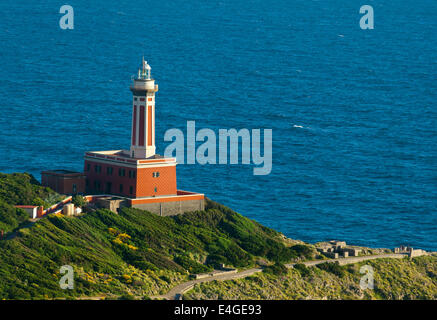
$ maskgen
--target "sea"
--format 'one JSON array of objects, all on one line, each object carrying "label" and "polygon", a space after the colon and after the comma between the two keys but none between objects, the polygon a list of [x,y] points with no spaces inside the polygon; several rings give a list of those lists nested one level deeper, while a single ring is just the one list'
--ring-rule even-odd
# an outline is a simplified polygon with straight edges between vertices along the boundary
[{"label": "sea", "polygon": [[[54,169],[83,170],[84,151],[129,149],[132,96],[129,86],[144,56],[160,89],[156,97],[156,150],[162,154],[170,142],[164,140],[164,132],[175,127],[186,133],[187,121],[195,121],[196,128],[225,129],[272,129],[272,169],[269,175],[253,175],[254,164],[178,164],[178,189],[204,193],[208,197],[291,238],[311,242],[339,239],[358,245],[390,248],[407,245],[428,250],[437,249],[437,0],[377,0],[259,0],[185,1],[127,0],[88,1],[82,0],[57,1],[1,0],[0,5],[0,172],[29,172],[39,179],[41,170]],[[360,9],[364,4],[373,7],[374,29],[362,29]],[[62,29],[60,7],[67,4],[74,9],[73,29]]]}]

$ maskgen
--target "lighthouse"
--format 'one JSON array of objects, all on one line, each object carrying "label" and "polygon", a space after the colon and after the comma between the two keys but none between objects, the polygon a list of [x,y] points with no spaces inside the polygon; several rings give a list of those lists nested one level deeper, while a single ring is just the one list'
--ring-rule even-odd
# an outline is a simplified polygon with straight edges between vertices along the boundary
[{"label": "lighthouse", "polygon": [[149,211],[162,215],[174,215],[189,211],[204,210],[204,195],[192,192],[177,189],[176,167],[177,163],[175,157],[165,157],[155,153],[155,94],[159,89],[151,75],[151,68],[143,57],[142,65],[137,74],[133,77],[130,89],[133,95],[132,107],[131,138],[130,149],[126,150],[122,149],[99,151],[89,151],[84,154],[84,173],[86,177],[86,193],[93,195],[105,203],[105,208],[113,208],[120,205],[128,206]]},{"label": "lighthouse", "polygon": [[155,142],[155,94],[158,90],[158,85],[155,84],[155,80],[151,76],[151,67],[143,57],[142,66],[138,71],[138,75],[133,78],[133,82],[130,88],[133,94],[132,113],[132,128],[130,153],[132,158],[149,158],[154,156],[156,151]]}]

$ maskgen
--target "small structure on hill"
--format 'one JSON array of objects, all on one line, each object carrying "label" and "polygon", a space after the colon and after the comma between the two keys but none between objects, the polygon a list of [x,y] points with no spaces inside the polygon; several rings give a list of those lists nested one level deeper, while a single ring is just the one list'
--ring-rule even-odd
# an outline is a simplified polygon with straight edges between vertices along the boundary
[{"label": "small structure on hill", "polygon": [[411,258],[425,255],[428,253],[424,250],[420,249],[415,249],[411,247],[401,245],[400,247],[394,248],[394,253],[402,254],[406,254]]},{"label": "small structure on hill", "polygon": [[62,210],[63,215],[68,216],[74,216],[75,214],[75,209],[74,204],[70,203],[65,205],[64,206]]},{"label": "small structure on hill", "polygon": [[41,216],[42,215],[43,207],[36,206],[30,205],[17,205],[14,207],[19,208],[27,212],[28,213],[30,218],[32,219],[36,219],[36,218]]},{"label": "small structure on hill", "polygon": [[362,250],[354,247],[348,246],[347,245],[345,241],[339,241],[333,240],[326,243],[323,243],[318,246],[317,251],[328,257],[333,258],[339,258],[340,255],[344,257],[353,256],[358,256],[361,251]]}]

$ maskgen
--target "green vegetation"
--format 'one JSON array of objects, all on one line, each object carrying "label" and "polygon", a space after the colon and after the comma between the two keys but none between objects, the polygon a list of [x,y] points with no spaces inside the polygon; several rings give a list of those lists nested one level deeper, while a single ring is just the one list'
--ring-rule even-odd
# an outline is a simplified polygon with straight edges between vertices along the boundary
[{"label": "green vegetation", "polygon": [[174,261],[188,271],[193,274],[205,273],[213,270],[212,266],[207,266],[191,259],[191,258],[186,255],[181,255],[175,257]]},{"label": "green vegetation", "polygon": [[310,269],[305,265],[301,263],[299,263],[294,265],[294,269],[298,271],[303,278],[308,277],[311,273]]},{"label": "green vegetation", "polygon": [[87,203],[86,199],[82,196],[80,195],[76,195],[72,197],[72,203],[77,207],[83,208]]},{"label": "green vegetation", "polygon": [[48,207],[61,200],[61,196],[50,189],[49,188],[41,187],[39,183],[32,175],[25,173],[4,174],[0,173],[0,231],[9,232],[21,225],[29,219],[28,215],[25,211],[14,207],[16,205],[34,205]]},{"label": "green vegetation", "polygon": [[343,278],[346,274],[346,268],[336,263],[328,262],[324,262],[326,263],[318,264],[316,267],[327,272],[329,272],[339,277],[339,278]]},{"label": "green vegetation", "polygon": [[[437,257],[422,257],[411,260],[385,259],[367,261],[375,270],[375,289],[362,291],[359,286],[361,263],[347,266],[326,263],[309,268],[299,262],[313,258],[317,255],[313,245],[299,244],[283,237],[280,233],[265,227],[219,204],[208,200],[205,210],[171,217],[161,217],[138,209],[122,208],[118,215],[104,209],[90,212],[79,217],[66,217],[60,214],[48,216],[29,227],[22,227],[28,218],[24,211],[15,208],[14,204],[51,204],[60,200],[60,196],[47,188],[41,187],[31,175],[25,174],[0,175],[0,229],[7,231],[16,230],[16,236],[8,240],[0,240],[0,299],[45,299],[89,297],[103,297],[120,299],[147,298],[166,293],[177,284],[188,280],[192,274],[208,272],[220,264],[242,268],[254,267],[260,261],[268,264],[265,271],[244,279],[200,284],[186,294],[186,298],[232,299],[437,299]],[[75,290],[61,290],[59,284],[62,265],[70,265],[74,268]],[[285,262],[298,262],[289,270],[284,266]],[[83,203],[78,196],[74,201]]]},{"label": "green vegetation", "polygon": [[282,264],[277,262],[277,263],[274,264],[270,266],[265,267],[262,271],[268,274],[276,275],[278,276],[287,274],[287,268]]},{"label": "green vegetation", "polygon": [[[184,294],[184,299],[329,299],[428,299],[433,300],[437,299],[437,256],[423,256],[412,259],[383,259],[371,260],[346,266],[340,266],[342,277],[336,274],[339,269],[330,265],[320,267],[307,267],[298,264],[288,270],[287,275],[278,275],[262,272],[243,279],[224,281],[215,281],[198,284],[190,291]],[[370,265],[374,271],[374,290],[369,289],[363,290],[359,287],[362,275],[359,268],[364,265]]]},{"label": "green vegetation", "polygon": [[[103,209],[92,212],[79,217],[66,217],[59,214],[50,216],[35,223],[32,227],[19,229],[15,238],[0,241],[0,298],[15,299],[50,298],[108,295],[126,298],[132,296],[151,296],[164,293],[181,281],[187,280],[190,273],[201,273],[210,271],[219,263],[242,268],[254,266],[256,261],[260,258],[271,262],[288,261],[292,259],[303,259],[314,249],[304,250],[300,247],[287,245],[281,234],[244,217],[225,207],[208,200],[205,211],[189,213],[172,217],[162,217],[140,210],[129,208],[123,208],[118,215]],[[30,191],[26,199],[20,199],[13,188],[9,188],[10,198],[3,192],[7,210],[11,204],[24,201],[32,201],[32,197],[45,198],[53,193],[30,180],[32,176],[24,175],[2,175],[7,180],[23,180]],[[59,286],[60,275],[59,270],[62,265],[70,265],[75,268],[75,290],[61,290]],[[9,216],[8,211],[1,208],[0,217]],[[16,192],[21,193],[23,188],[17,188]]]}]

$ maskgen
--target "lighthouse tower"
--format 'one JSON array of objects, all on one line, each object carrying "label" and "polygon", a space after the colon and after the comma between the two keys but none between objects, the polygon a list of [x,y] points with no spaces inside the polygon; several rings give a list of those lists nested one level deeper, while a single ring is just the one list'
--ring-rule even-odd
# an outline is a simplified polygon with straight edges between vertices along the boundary
[{"label": "lighthouse tower", "polygon": [[133,82],[130,88],[133,94],[132,121],[132,131],[130,152],[131,158],[149,158],[154,156],[156,151],[155,144],[155,94],[158,90],[158,86],[155,84],[155,80],[151,78],[151,68],[147,62],[143,57],[142,66],[138,71],[138,75],[133,80]]},{"label": "lighthouse tower", "polygon": [[129,89],[133,92],[131,144],[130,149],[124,150],[89,151],[84,154],[84,173],[86,177],[85,184],[86,193],[96,195],[94,200],[98,199],[102,206],[115,210],[120,206],[128,206],[153,212],[163,216],[204,209],[204,195],[192,192],[177,189],[176,169],[177,163],[175,157],[165,157],[155,153],[155,94],[158,88],[151,76],[151,69],[143,57],[142,66],[138,71],[138,75],[133,78],[133,82]]}]

